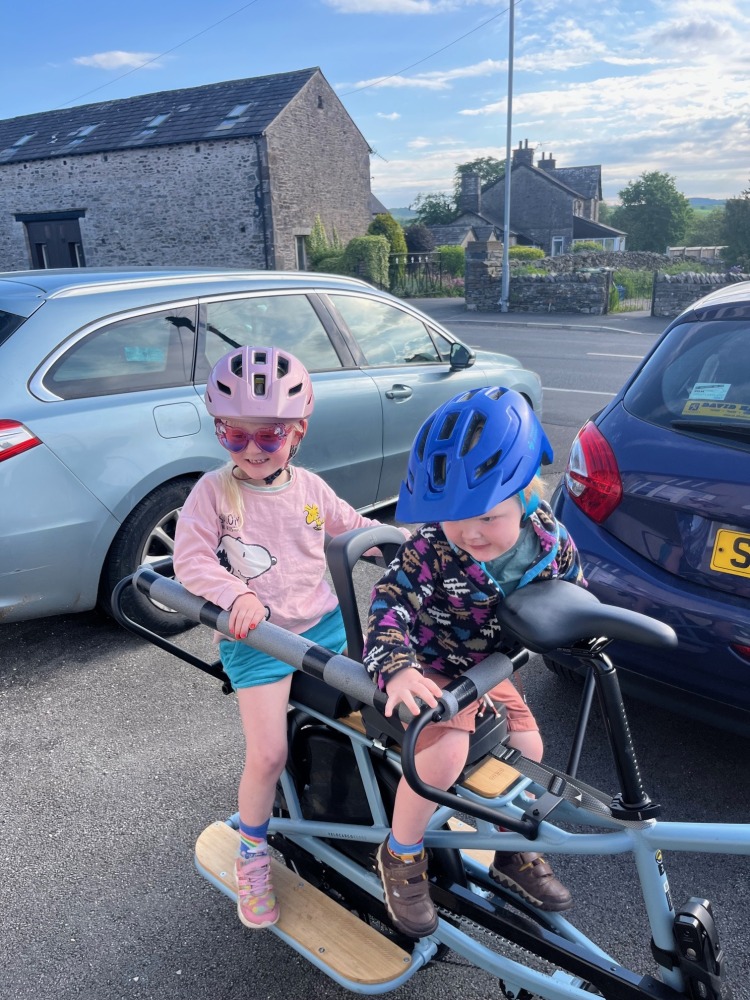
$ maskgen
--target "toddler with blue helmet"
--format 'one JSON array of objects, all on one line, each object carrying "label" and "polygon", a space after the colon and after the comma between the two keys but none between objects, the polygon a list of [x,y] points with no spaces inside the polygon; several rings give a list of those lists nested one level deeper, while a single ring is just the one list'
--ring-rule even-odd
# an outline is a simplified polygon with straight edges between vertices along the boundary
[{"label": "toddler with blue helmet", "polygon": [[[552,446],[528,402],[519,393],[497,386],[463,392],[438,408],[424,423],[414,440],[395,515],[407,523],[423,522],[401,549],[373,591],[366,638],[365,665],[387,694],[386,716],[402,702],[415,714],[418,710],[417,699],[434,708],[444,686],[492,653],[507,647],[496,613],[499,602],[512,591],[535,580],[559,578],[585,585],[576,546],[542,498],[541,464],[552,461]],[[390,917],[402,932],[417,939],[435,931],[438,919],[430,896],[423,836],[436,804],[421,797],[402,779],[397,789],[391,835],[378,849],[377,861]],[[418,772],[426,783],[447,790],[462,773],[480,704],[474,703],[451,720],[431,725],[420,734],[415,760]],[[563,911],[572,905],[571,894],[536,852],[496,853],[490,871],[491,877],[542,910]],[[541,760],[543,747],[536,720],[511,680],[505,680],[490,693],[492,700],[506,705],[510,744],[530,759]]]}]

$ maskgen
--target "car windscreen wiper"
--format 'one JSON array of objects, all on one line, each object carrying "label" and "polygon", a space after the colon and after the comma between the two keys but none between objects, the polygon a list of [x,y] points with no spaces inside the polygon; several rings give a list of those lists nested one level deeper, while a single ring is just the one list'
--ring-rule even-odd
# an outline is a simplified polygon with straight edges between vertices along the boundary
[{"label": "car windscreen wiper", "polygon": [[687,419],[676,419],[671,421],[671,427],[676,430],[687,430],[735,438],[750,439],[750,421],[746,423],[728,423],[724,421],[719,421]]}]

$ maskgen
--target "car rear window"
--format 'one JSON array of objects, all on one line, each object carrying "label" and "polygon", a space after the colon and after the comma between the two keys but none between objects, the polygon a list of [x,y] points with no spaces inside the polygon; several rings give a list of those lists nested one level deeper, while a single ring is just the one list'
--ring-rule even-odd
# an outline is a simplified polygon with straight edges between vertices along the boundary
[{"label": "car rear window", "polygon": [[0,310],[0,345],[9,338],[20,325],[24,322],[26,317],[17,315],[13,313],[2,310]]},{"label": "car rear window", "polygon": [[633,414],[652,423],[705,437],[720,437],[726,442],[746,449],[750,447],[750,322],[746,320],[688,322],[674,328],[663,340],[637,377],[624,397],[624,406]]},{"label": "car rear window", "polygon": [[191,372],[195,347],[196,307],[182,307],[168,310],[131,316],[98,329],[79,340],[54,362],[44,377],[44,387],[64,399],[74,399],[191,384]]}]

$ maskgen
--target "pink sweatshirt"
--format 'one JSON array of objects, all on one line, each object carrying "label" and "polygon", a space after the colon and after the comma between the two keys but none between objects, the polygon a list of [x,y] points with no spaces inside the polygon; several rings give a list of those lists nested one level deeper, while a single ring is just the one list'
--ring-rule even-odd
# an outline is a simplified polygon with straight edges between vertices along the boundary
[{"label": "pink sweatshirt", "polygon": [[227,611],[238,596],[251,590],[270,611],[269,621],[298,634],[310,628],[337,606],[337,599],[325,579],[326,563],[324,552],[325,534],[335,536],[351,529],[380,523],[358,514],[351,506],[339,498],[320,477],[301,467],[291,467],[292,479],[281,487],[260,489],[243,484],[241,490],[244,499],[243,526],[238,529],[224,513],[227,505],[221,501],[221,483],[216,472],[206,473],[196,484],[182,508],[175,537],[174,564],[176,577],[188,591],[203,597]]}]

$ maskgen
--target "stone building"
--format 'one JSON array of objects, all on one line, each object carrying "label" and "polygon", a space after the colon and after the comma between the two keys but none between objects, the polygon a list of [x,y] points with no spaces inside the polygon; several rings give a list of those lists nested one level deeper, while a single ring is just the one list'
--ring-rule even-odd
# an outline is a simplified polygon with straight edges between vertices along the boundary
[{"label": "stone building", "polygon": [[[539,246],[549,257],[568,252],[576,240],[591,240],[600,244],[603,250],[625,250],[625,233],[598,222],[599,205],[602,199],[600,165],[560,168],[551,154],[534,165],[534,148],[529,148],[527,140],[513,150],[511,174],[510,226],[515,238],[510,243]],[[463,175],[459,204],[461,214],[452,225],[474,225],[480,222],[498,227],[501,232],[504,224],[505,178],[483,191],[477,175]]]},{"label": "stone building", "polygon": [[276,269],[305,267],[305,240],[318,214],[329,234],[334,228],[343,242],[365,233],[371,219],[369,145],[318,68],[138,96],[0,121],[0,270],[91,265],[213,266]]}]

